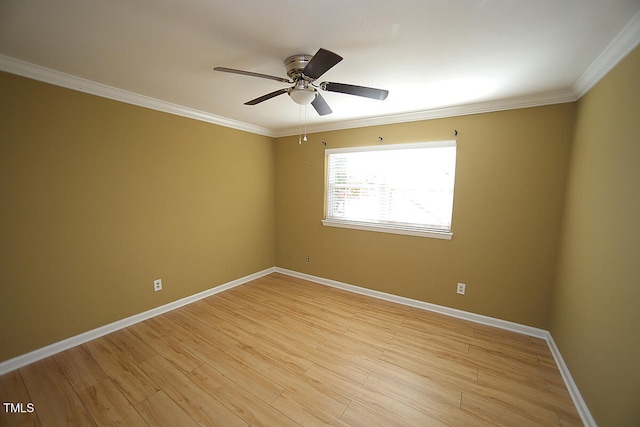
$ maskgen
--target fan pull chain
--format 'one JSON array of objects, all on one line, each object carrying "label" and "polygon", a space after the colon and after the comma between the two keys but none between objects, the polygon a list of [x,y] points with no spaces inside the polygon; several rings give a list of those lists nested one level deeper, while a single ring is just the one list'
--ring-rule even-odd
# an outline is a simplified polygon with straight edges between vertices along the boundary
[{"label": "fan pull chain", "polygon": [[304,136],[303,141],[306,142],[307,142],[307,104],[305,104],[304,107]]},{"label": "fan pull chain", "polygon": [[[306,127],[307,115],[307,111],[306,104],[304,105],[300,105],[299,116],[299,143],[300,145],[303,141],[307,143],[307,132]],[[302,131],[303,123],[302,110],[304,106],[304,135],[304,137]]]}]

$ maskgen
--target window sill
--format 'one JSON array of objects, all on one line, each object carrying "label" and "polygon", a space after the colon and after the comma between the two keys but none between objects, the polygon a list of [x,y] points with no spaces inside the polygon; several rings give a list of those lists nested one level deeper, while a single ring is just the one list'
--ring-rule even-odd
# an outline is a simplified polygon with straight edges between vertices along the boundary
[{"label": "window sill", "polygon": [[453,233],[449,232],[433,230],[424,230],[412,228],[396,227],[384,225],[347,221],[323,220],[321,221],[324,226],[353,229],[367,231],[415,236],[448,240],[452,240]]}]

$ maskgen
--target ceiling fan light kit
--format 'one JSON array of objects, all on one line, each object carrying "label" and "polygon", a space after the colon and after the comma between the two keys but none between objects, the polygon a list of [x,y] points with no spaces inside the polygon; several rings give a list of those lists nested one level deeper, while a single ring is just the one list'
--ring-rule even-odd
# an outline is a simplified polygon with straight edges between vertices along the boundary
[{"label": "ceiling fan light kit", "polygon": [[388,95],[388,91],[379,89],[340,83],[327,82],[315,83],[317,79],[342,60],[342,57],[330,51],[320,48],[315,55],[300,54],[290,56],[284,61],[289,79],[241,70],[223,67],[214,67],[215,71],[226,72],[273,80],[294,85],[290,88],[280,89],[246,102],[245,105],[255,105],[282,94],[287,93],[293,101],[300,105],[311,104],[319,115],[323,116],[333,112],[318,90],[341,93],[379,100],[384,100]]},{"label": "ceiling fan light kit", "polygon": [[310,104],[316,98],[317,92],[315,88],[309,86],[307,82],[303,80],[299,80],[294,87],[288,89],[288,93],[292,100],[298,104],[303,105]]}]

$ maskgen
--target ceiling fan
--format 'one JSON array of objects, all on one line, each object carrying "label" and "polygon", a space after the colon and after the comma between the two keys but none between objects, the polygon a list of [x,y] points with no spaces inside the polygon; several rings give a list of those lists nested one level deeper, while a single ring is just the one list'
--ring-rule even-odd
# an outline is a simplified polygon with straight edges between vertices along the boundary
[{"label": "ceiling fan", "polygon": [[224,67],[215,67],[214,71],[218,71],[238,74],[273,80],[294,85],[290,87],[277,90],[246,102],[245,105],[255,105],[280,95],[287,93],[296,103],[303,105],[311,103],[319,115],[323,116],[333,112],[317,89],[331,92],[335,92],[359,96],[383,101],[389,95],[387,90],[373,88],[340,83],[329,82],[315,83],[317,79],[343,59],[342,57],[330,51],[320,48],[315,55],[299,54],[288,57],[284,62],[289,79],[275,76]]}]

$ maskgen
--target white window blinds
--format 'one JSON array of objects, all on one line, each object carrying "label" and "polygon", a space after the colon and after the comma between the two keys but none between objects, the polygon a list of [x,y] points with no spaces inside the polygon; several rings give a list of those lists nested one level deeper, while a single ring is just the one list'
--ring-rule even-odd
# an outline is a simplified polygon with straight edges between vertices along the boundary
[{"label": "white window blinds", "polygon": [[450,234],[453,205],[456,155],[456,141],[443,141],[432,143],[422,143],[336,149],[327,149],[326,202],[326,214],[325,225],[345,225],[382,227],[393,230],[442,232]]}]

